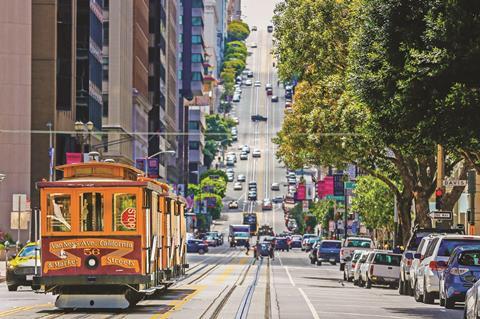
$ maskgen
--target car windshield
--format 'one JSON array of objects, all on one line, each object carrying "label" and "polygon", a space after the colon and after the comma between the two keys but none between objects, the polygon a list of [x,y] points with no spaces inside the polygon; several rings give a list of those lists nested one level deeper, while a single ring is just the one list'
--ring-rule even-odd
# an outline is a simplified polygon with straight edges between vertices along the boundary
[{"label": "car windshield", "polygon": [[25,246],[19,254],[18,256],[21,257],[31,257],[35,256],[35,250],[36,246]]},{"label": "car windshield", "polygon": [[249,236],[249,234],[245,232],[239,232],[234,235],[237,237],[241,237],[248,238]]},{"label": "car windshield", "polygon": [[400,264],[401,256],[399,255],[395,255],[383,253],[377,253],[375,256],[373,263],[375,264],[382,265],[399,266]]},{"label": "car windshield", "polygon": [[323,242],[321,245],[322,248],[336,248],[340,249],[341,247],[341,242]]},{"label": "car windshield", "polygon": [[314,243],[320,239],[317,237],[310,237],[312,238],[308,238],[308,242],[310,243]]},{"label": "car windshield", "polygon": [[353,240],[349,240],[347,244],[347,247],[358,247],[367,248],[371,248],[371,242],[370,240],[354,239]]},{"label": "car windshield", "polygon": [[466,266],[480,266],[480,251],[471,251],[467,252],[464,252],[459,256],[458,261],[459,265]]},{"label": "car windshield", "polygon": [[419,246],[422,239],[426,236],[430,234],[430,232],[418,232],[412,238],[408,246],[407,250],[417,250],[418,246]]},{"label": "car windshield", "polygon": [[443,239],[441,243],[438,252],[438,256],[446,257],[450,256],[454,249],[460,246],[469,246],[478,245],[480,244],[480,240],[456,239]]}]

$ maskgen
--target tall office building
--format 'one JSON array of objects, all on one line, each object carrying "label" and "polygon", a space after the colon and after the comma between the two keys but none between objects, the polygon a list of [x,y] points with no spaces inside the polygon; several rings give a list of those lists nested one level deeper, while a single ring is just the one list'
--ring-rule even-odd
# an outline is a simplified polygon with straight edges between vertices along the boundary
[{"label": "tall office building", "polygon": [[[53,131],[73,132],[75,121],[93,122],[93,132],[101,131],[103,101],[102,97],[103,31],[103,0],[32,0],[32,61],[31,129],[35,132],[39,130],[46,131],[48,123]],[[32,147],[30,168],[31,174],[32,206],[38,206],[38,193],[35,189],[35,183],[43,178],[49,178],[49,167],[59,165],[73,160],[81,160],[81,146],[90,142],[94,145],[100,142],[94,133],[89,140],[66,133],[40,134],[32,133],[31,138]],[[54,150],[52,160],[49,155],[50,140]],[[77,156],[66,158],[69,153]],[[88,152],[89,147],[83,149]]]},{"label": "tall office building", "polygon": [[179,29],[181,33],[180,40],[181,38],[181,77],[180,100],[181,107],[179,109],[179,131],[188,133],[179,138],[179,149],[182,154],[183,180],[186,185],[189,179],[189,161],[188,157],[189,151],[188,124],[189,122],[188,101],[192,101],[194,97],[203,95],[205,51],[204,32],[204,4],[203,0],[185,0],[181,2],[181,16],[180,18],[181,24]]},{"label": "tall office building", "polygon": [[152,109],[148,97],[148,20],[149,7],[147,0],[115,0],[104,2],[104,38],[103,55],[104,59],[103,72],[103,130],[109,134],[103,136],[103,140],[98,149],[104,157],[112,158],[117,161],[133,165],[136,159],[143,159],[147,156],[148,136],[134,133],[147,132],[148,128],[148,112]]},{"label": "tall office building", "polygon": [[[26,131],[30,130],[31,114],[31,56],[32,24],[32,5],[31,0],[23,0],[21,1],[0,1],[0,30],[5,31],[0,33],[0,95],[2,99],[0,106],[0,127],[4,130]],[[0,151],[3,156],[0,159],[0,182],[0,232],[10,233],[17,241],[17,231],[10,228],[10,213],[12,209],[12,194],[26,194],[30,199],[30,171],[31,138],[29,134],[21,133],[11,133],[1,132],[0,137]],[[22,231],[20,238],[23,242],[28,239],[26,231]]]},{"label": "tall office building", "polygon": [[177,59],[177,34],[176,30],[177,20],[177,5],[176,0],[150,0],[149,25],[149,97],[152,104],[152,109],[149,113],[148,129],[152,134],[148,137],[149,155],[153,155],[159,152],[171,150],[177,151],[174,156],[157,156],[160,164],[159,172],[161,177],[177,185],[180,170],[177,166],[177,159],[179,155],[176,136],[177,129],[176,116],[178,105],[177,70],[178,66]]}]

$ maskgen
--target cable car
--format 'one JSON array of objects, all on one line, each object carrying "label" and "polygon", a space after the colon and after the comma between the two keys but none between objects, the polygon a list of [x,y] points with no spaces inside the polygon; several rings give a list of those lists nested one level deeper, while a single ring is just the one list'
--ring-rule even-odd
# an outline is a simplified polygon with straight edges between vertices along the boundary
[{"label": "cable car", "polygon": [[34,291],[42,293],[52,293],[58,295],[56,306],[63,309],[80,308],[125,308],[133,306],[146,296],[167,287],[183,276],[188,265],[186,261],[186,227],[184,214],[186,203],[183,198],[170,192],[168,185],[146,177],[142,171],[124,164],[91,161],[86,163],[70,164],[57,167],[63,174],[63,179],[51,182],[45,181],[37,183],[40,194],[40,214],[36,217],[40,226],[40,264],[35,266]]}]

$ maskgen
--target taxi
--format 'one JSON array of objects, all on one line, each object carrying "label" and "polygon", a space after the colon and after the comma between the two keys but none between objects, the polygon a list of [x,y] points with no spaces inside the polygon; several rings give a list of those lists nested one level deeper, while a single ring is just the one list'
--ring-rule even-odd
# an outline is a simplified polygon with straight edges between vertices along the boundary
[{"label": "taxi", "polygon": [[[13,256],[13,257],[8,263],[7,267],[6,276],[7,286],[9,291],[17,291],[19,286],[31,286],[34,274],[35,274],[35,250],[40,248],[37,243],[28,243],[22,248],[18,254]],[[40,267],[40,255],[38,252],[36,264]]]}]

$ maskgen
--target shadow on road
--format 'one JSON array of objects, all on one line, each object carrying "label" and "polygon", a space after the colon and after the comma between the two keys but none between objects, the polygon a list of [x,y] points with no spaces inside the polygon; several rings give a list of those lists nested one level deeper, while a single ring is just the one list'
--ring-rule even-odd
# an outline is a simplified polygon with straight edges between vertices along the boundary
[{"label": "shadow on road", "polygon": [[430,307],[420,308],[415,308],[383,308],[386,310],[392,312],[392,314],[404,315],[408,315],[410,317],[415,318],[438,319],[443,318],[454,319],[458,319],[463,318],[463,307],[458,307],[453,310],[446,310],[445,312],[443,308],[438,307],[438,311],[431,311],[435,310]]}]

